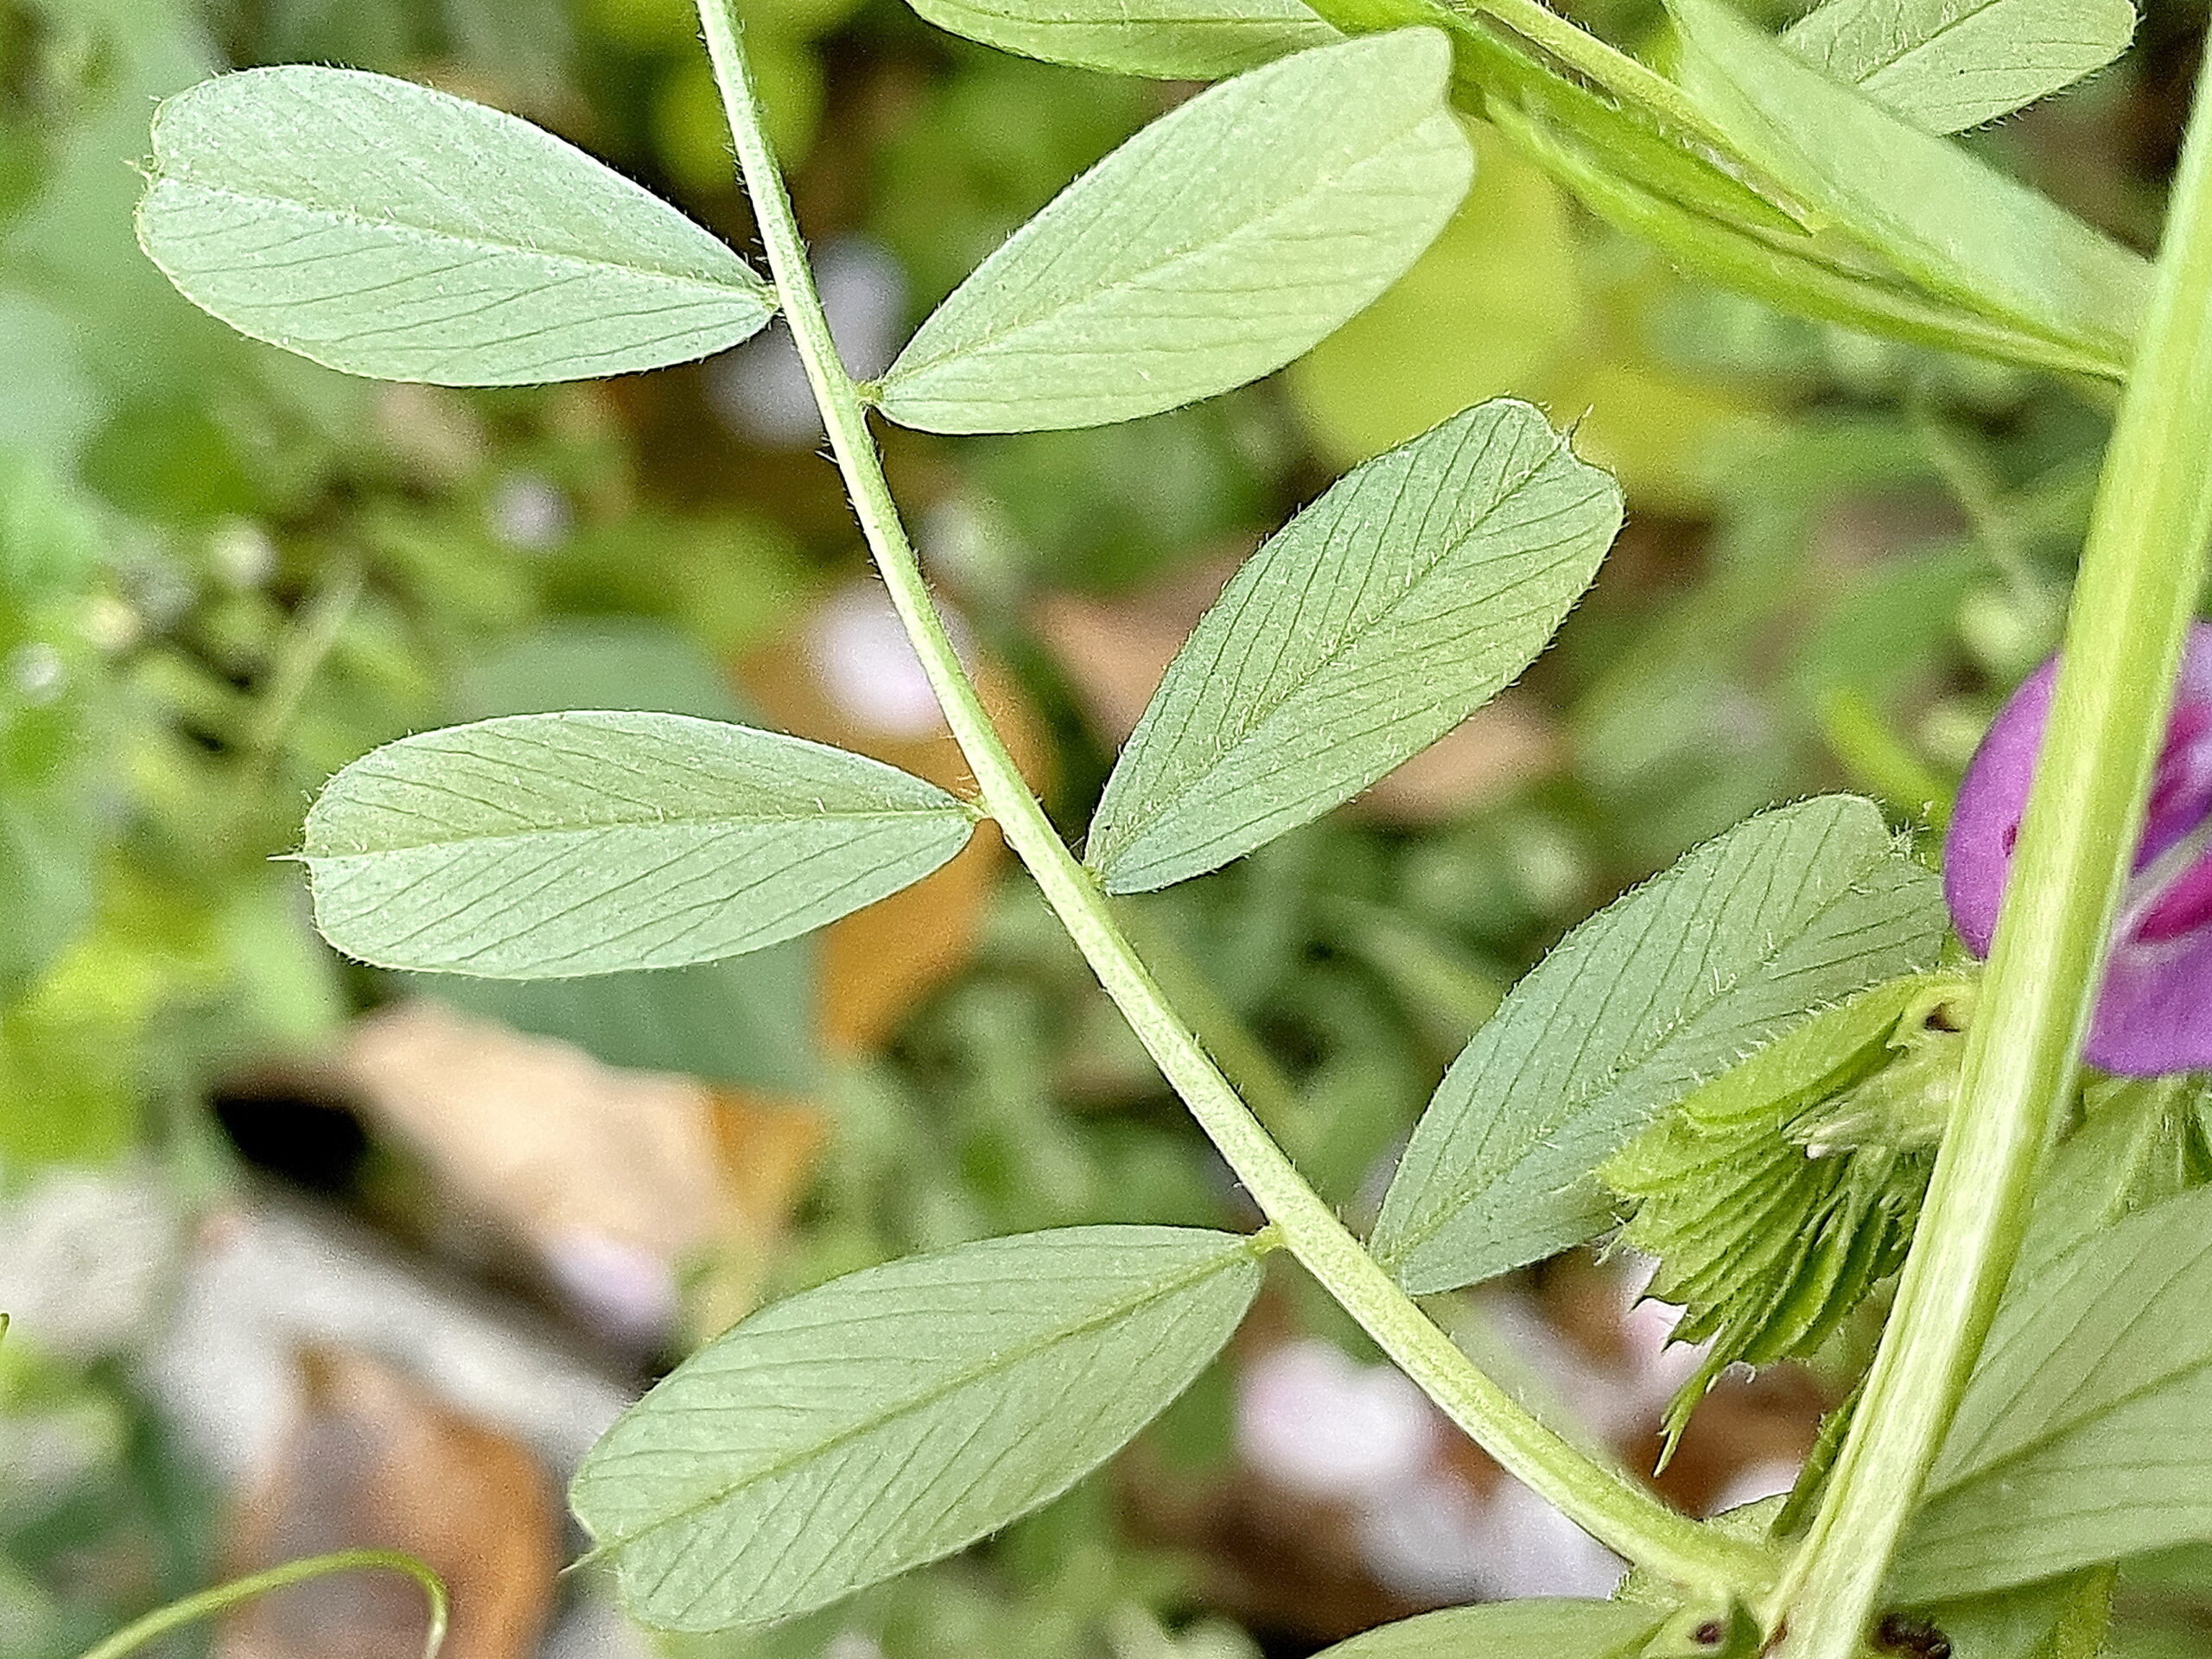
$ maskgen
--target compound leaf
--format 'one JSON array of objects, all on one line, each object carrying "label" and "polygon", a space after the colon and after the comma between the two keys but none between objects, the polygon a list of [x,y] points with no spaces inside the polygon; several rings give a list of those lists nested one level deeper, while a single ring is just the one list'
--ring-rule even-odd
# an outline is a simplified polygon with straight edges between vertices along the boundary
[{"label": "compound leaf", "polygon": [[1786,32],[1785,43],[1832,79],[1854,86],[1916,125],[1935,133],[1954,132],[1994,119],[2062,89],[2110,63],[2126,48],[2137,21],[2131,0],[1828,0]]},{"label": "compound leaf", "polygon": [[2090,1235],[2008,1292],[1929,1481],[1926,1497],[1893,1571],[1891,1593],[1909,1604],[1974,1595],[2177,1544],[2212,1539],[2212,1187],[2195,1187]]},{"label": "compound leaf", "polygon": [[1209,90],[1147,127],[1068,188],[988,259],[923,324],[878,388],[884,413],[905,425],[948,433],[1086,427],[1150,415],[1218,393],[1281,367],[1350,318],[1398,278],[1442,229],[1471,180],[1472,150],[1446,103],[1451,49],[1440,33],[1416,28],[1301,51]]},{"label": "compound leaf", "polygon": [[969,838],[975,816],[961,801],[894,768],[850,753],[737,725],[666,713],[587,712],[505,717],[422,734],[379,748],[338,772],[308,813],[302,855],[310,871],[318,927],[338,949],[383,967],[535,979],[677,966],[734,955],[791,938],[897,891],[945,862]]},{"label": "compound leaf", "polygon": [[352,374],[453,385],[524,384],[620,374],[698,358],[746,339],[772,315],[773,294],[732,251],[678,212],[553,135],[499,111],[380,74],[290,65],[219,76],[167,100],[156,113],[150,181],[138,213],[143,248],[186,296],[240,331]]},{"label": "compound leaf", "polygon": [[1578,928],[1517,986],[1452,1066],[1416,1128],[1384,1201],[1373,1245],[1406,1287],[1422,1294],[1473,1282],[1592,1238],[1611,1221],[1611,1208],[1592,1171],[1658,1112],[1821,1007],[1872,985],[1931,965],[1946,928],[1935,876],[1899,851],[1870,802],[1834,795],[1763,813],[1695,851]]},{"label": "compound leaf", "polygon": [[2058,343],[2102,355],[2116,370],[2125,364],[2149,289],[2149,264],[2034,192],[1988,167],[1954,143],[1916,127],[1863,92],[1833,81],[1717,0],[1669,0],[1683,35],[1683,85],[1751,161],[1789,193],[1930,292]]},{"label": "compound leaf", "polygon": [[1529,665],[1590,582],[1622,521],[1621,494],[1607,474],[1579,461],[1538,410],[1503,398],[1468,410],[1355,469],[1245,563],[1179,652],[1113,772],[1091,831],[1087,859],[1111,892],[1150,890],[1212,869],[1347,799],[1454,727]]},{"label": "compound leaf", "polygon": [[1054,1497],[1106,1459],[1179,1394],[1229,1338],[1255,1294],[1261,1273],[1251,1240],[1200,1230],[1099,1225],[995,1239],[863,1271],[767,1307],[691,1357],[613,1426],[582,1464],[570,1492],[576,1513],[617,1567],[624,1602],[644,1624],[698,1632],[766,1622],[823,1605],[849,1592],[954,1552]]},{"label": "compound leaf", "polygon": [[1337,31],[1299,0],[911,0],[917,13],[938,28],[1005,50],[1046,60],[1113,73],[1181,79],[1211,79],[1251,69],[1276,58],[1341,38]]},{"label": "compound leaf", "polygon": [[1491,1659],[1492,1656],[1528,1655],[1529,1659],[1629,1659],[1662,1622],[1663,1609],[1626,1602],[1530,1599],[1452,1608],[1384,1625],[1326,1649],[1319,1659]]}]

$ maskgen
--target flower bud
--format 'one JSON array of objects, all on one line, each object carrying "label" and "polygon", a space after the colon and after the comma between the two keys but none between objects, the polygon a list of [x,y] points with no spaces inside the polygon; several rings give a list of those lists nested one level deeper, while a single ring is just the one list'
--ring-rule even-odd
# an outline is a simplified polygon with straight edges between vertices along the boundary
[{"label": "flower bud", "polygon": [[1675,1340],[1712,1343],[1705,1361],[1668,1408],[1669,1453],[1700,1396],[1729,1364],[1810,1357],[1872,1287],[1901,1267],[1956,1089],[1974,981],[1947,972],[1896,980],[1819,1014],[1681,1101],[1602,1167],[1601,1178],[1631,1206],[1620,1239],[1660,1261],[1648,1295],[1683,1306]]}]

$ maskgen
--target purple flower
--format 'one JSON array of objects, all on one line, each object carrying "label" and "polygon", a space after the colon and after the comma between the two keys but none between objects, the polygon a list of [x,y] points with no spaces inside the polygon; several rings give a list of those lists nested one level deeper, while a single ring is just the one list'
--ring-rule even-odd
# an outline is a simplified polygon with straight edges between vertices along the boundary
[{"label": "purple flower", "polygon": [[[2212,1066],[2212,625],[2197,623],[2187,641],[2176,704],[2155,773],[2146,819],[2086,1051],[2088,1062],[2110,1072],[2145,1076]],[[2056,664],[2054,658],[2025,680],[1990,728],[1961,784],[1945,849],[1944,889],[1956,930],[1976,955],[1986,956],[1993,937],[2050,702]]]}]

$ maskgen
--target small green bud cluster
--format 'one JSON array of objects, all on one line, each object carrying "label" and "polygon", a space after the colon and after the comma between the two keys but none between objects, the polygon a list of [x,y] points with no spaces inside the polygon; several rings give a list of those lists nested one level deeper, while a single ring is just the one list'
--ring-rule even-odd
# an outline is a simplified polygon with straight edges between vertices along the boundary
[{"label": "small green bud cluster", "polygon": [[1675,1340],[1712,1343],[1706,1358],[1670,1403],[1664,1424],[1669,1457],[1699,1398],[1730,1364],[1811,1357],[1872,1288],[1902,1266],[1955,1091],[1975,981],[1950,971],[1895,980],[1826,1011],[1688,1096],[1616,1154],[1599,1173],[1628,1208],[1618,1241],[1658,1258],[1648,1295],[1684,1306]]}]

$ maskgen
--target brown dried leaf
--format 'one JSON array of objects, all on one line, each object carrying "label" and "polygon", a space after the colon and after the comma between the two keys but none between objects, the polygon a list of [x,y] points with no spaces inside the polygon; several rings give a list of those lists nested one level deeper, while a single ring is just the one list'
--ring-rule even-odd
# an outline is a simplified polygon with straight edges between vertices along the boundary
[{"label": "brown dried leaf", "polygon": [[675,1313],[677,1271],[690,1258],[715,1248],[731,1234],[734,1200],[717,1136],[712,1090],[690,1077],[610,1068],[573,1045],[532,1036],[425,999],[397,1005],[357,1023],[345,1056],[350,1076],[371,1122],[410,1146],[461,1204],[522,1236],[553,1274],[615,1335],[648,1338],[664,1329]]},{"label": "brown dried leaf", "polygon": [[771,1096],[759,1091],[724,1089],[715,1091],[713,1128],[724,1175],[734,1197],[728,1232],[687,1298],[687,1323],[702,1342],[719,1333],[759,1306],[769,1272],[829,1138],[829,1123],[823,1111],[810,1103]]},{"label": "brown dried leaf", "polygon": [[[534,1455],[514,1440],[457,1413],[397,1369],[357,1351],[326,1347],[301,1357],[305,1402],[274,1464],[244,1500],[226,1552],[238,1573],[342,1548],[400,1549],[423,1560],[446,1581],[453,1608],[446,1659],[524,1659],[535,1650],[552,1607],[560,1558],[560,1511],[550,1479]],[[350,1573],[309,1581],[248,1605],[220,1633],[217,1659],[392,1659],[419,1653],[426,1615],[421,1589],[397,1573]]]}]

